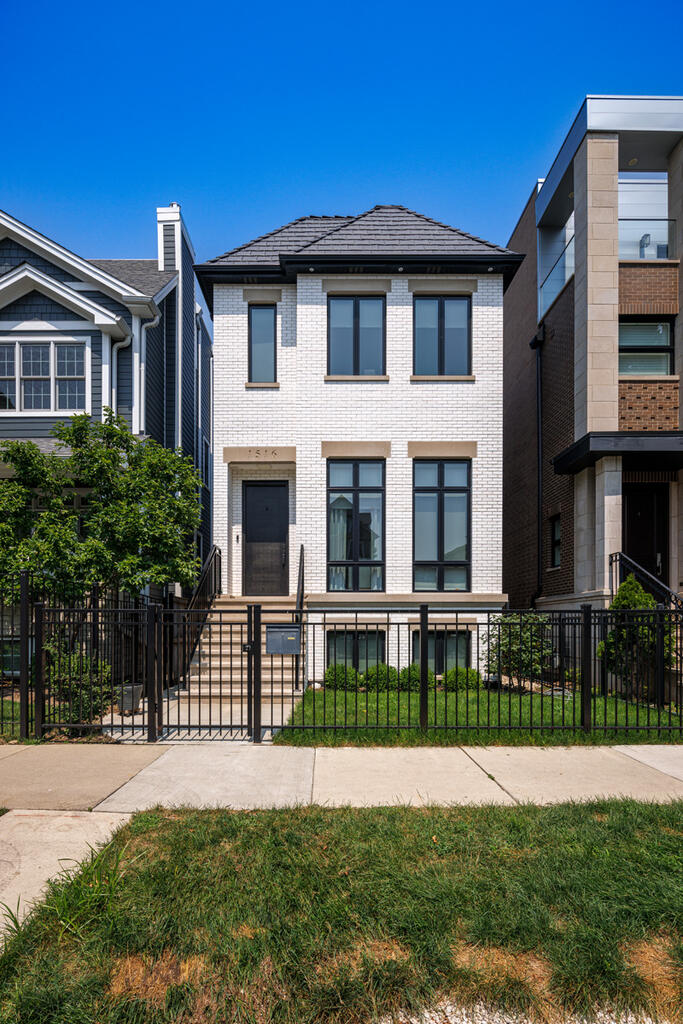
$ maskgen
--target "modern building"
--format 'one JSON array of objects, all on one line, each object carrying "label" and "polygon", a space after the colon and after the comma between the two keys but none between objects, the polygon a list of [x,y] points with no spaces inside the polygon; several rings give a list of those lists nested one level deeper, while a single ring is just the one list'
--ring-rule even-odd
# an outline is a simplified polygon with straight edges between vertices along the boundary
[{"label": "modern building", "polygon": [[400,206],[377,206],[357,216],[306,216],[194,268],[213,317],[215,374],[214,541],[222,550],[224,592],[236,598],[295,597],[303,547],[307,607],[321,611],[413,612],[422,601],[447,611],[499,609],[504,605],[501,558],[503,293],[522,257]]},{"label": "modern building", "polygon": [[200,554],[208,552],[211,542],[211,426],[212,342],[195,295],[194,252],[178,203],[157,209],[157,255],[150,259],[85,259],[0,210],[0,439],[31,439],[47,450],[55,444],[50,432],[56,421],[84,412],[100,419],[108,407],[126,419],[135,435],[146,435],[193,458],[202,475],[202,524],[197,540]]},{"label": "modern building", "polygon": [[605,606],[618,572],[639,567],[665,587],[679,592],[683,578],[683,434],[680,428],[680,259],[683,249],[683,97],[588,96],[584,102],[547,175],[535,185],[508,244],[527,256],[505,295],[504,498],[504,583],[514,607],[574,607],[584,602]]}]

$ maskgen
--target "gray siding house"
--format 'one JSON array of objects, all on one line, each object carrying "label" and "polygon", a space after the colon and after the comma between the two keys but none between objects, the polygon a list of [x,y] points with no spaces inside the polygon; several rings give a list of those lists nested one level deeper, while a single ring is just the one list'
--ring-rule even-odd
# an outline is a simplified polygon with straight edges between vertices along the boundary
[{"label": "gray siding house", "polygon": [[47,450],[53,445],[51,430],[56,422],[82,412],[101,419],[107,406],[125,418],[136,435],[147,436],[192,458],[202,477],[202,524],[196,542],[203,558],[211,546],[212,340],[195,298],[194,251],[178,204],[157,208],[157,257],[150,259],[84,259],[0,210],[0,439],[30,438]]}]

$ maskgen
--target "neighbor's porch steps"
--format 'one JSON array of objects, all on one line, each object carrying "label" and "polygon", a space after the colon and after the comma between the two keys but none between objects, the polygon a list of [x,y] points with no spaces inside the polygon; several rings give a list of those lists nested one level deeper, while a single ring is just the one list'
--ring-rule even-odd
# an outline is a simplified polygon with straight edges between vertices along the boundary
[{"label": "neighbor's porch steps", "polygon": [[187,694],[191,699],[217,698],[237,700],[246,699],[248,655],[242,649],[247,640],[247,609],[250,604],[260,604],[262,623],[262,696],[263,700],[289,696],[294,693],[295,659],[291,657],[272,657],[265,655],[266,624],[291,623],[296,604],[295,597],[235,597],[220,595],[215,600],[209,613],[190,667]]}]

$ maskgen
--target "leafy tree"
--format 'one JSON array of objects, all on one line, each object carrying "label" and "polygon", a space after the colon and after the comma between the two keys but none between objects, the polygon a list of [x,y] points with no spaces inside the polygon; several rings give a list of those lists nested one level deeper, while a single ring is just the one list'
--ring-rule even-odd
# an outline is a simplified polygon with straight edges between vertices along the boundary
[{"label": "leafy tree", "polygon": [[[80,414],[54,427],[58,452],[45,454],[32,441],[6,441],[0,445],[0,461],[11,469],[11,478],[0,481],[0,586],[19,570],[28,569],[37,579],[77,581],[83,589],[96,582],[137,592],[148,584],[162,585],[173,581],[192,586],[199,568],[192,537],[201,520],[198,499],[200,481],[191,460],[149,439],[135,438],[122,418],[107,410],[103,423]],[[87,496],[83,515],[79,518],[73,500],[78,493]]]},{"label": "leafy tree", "polygon": [[490,620],[484,640],[488,674],[501,676],[507,676],[509,680],[519,686],[525,683],[541,679],[544,672],[550,668],[553,650],[550,620],[548,616],[534,612],[494,615]]}]

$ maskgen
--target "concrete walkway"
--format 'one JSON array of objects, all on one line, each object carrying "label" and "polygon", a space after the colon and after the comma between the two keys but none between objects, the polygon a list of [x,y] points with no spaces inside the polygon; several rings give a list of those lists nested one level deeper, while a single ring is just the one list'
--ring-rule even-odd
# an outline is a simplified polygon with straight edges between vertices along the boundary
[{"label": "concrete walkway", "polygon": [[0,807],[15,809],[0,818],[0,901],[15,910],[21,896],[21,914],[42,894],[47,880],[88,855],[89,848],[103,843],[132,813],[157,806],[260,808],[315,804],[334,806],[514,804],[529,802],[540,804],[618,796],[650,801],[683,800],[683,746],[551,747],[303,748],[232,742],[201,741],[169,746],[90,744],[0,745]]}]

